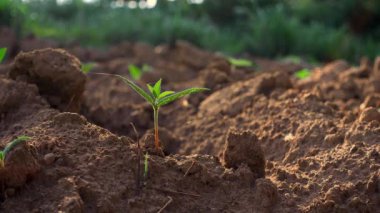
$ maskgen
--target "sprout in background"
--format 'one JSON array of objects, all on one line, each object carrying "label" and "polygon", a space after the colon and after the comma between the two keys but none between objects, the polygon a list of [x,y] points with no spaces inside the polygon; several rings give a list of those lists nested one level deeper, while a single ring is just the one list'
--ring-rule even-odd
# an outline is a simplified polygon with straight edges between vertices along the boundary
[{"label": "sprout in background", "polygon": [[2,63],[5,57],[7,50],[7,48],[0,48],[0,63]]},{"label": "sprout in background", "polygon": [[252,61],[244,59],[239,59],[230,57],[229,56],[228,61],[232,66],[237,67],[250,67],[254,66],[254,63]]},{"label": "sprout in background", "polygon": [[306,79],[310,77],[311,76],[311,72],[310,70],[305,68],[305,69],[300,70],[296,72],[295,72],[294,76],[297,78],[303,80],[301,79]]},{"label": "sprout in background", "polygon": [[81,69],[84,74],[87,74],[92,71],[92,70],[95,66],[96,64],[92,62],[88,63],[86,63],[82,64]]},{"label": "sprout in background", "polygon": [[140,80],[143,74],[143,73],[148,72],[150,72],[152,69],[153,68],[146,64],[144,64],[141,69],[137,66],[133,64],[130,64],[128,67],[129,73],[132,79],[135,80]]}]

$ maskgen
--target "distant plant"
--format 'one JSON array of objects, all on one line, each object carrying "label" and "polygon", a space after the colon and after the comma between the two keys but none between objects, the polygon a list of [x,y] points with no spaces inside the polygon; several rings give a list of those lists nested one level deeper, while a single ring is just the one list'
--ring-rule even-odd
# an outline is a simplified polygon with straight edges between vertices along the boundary
[{"label": "distant plant", "polygon": [[206,88],[191,88],[178,92],[171,91],[167,91],[161,92],[161,79],[156,82],[154,86],[147,84],[150,94],[146,92],[132,81],[124,77],[119,75],[114,75],[120,78],[131,88],[147,101],[152,107],[154,112],[154,119],[155,141],[155,146],[158,150],[160,147],[158,132],[158,114],[160,107],[170,103],[180,98],[190,94],[201,92],[210,90]]},{"label": "distant plant", "polygon": [[289,63],[300,64],[302,61],[301,57],[294,55],[289,55],[280,59],[282,62]]},{"label": "distant plant", "polygon": [[140,80],[144,72],[148,72],[152,70],[152,69],[149,65],[145,64],[140,68],[137,66],[133,64],[130,64],[128,67],[129,72],[131,77],[132,77],[133,80]]},{"label": "distant plant", "polygon": [[87,74],[92,71],[92,70],[95,66],[96,64],[92,62],[88,63],[86,63],[82,64],[81,69],[84,74]]},{"label": "distant plant", "polygon": [[2,63],[5,57],[7,50],[7,48],[0,48],[0,63]]},{"label": "distant plant", "polygon": [[239,67],[250,67],[254,66],[254,63],[252,61],[244,59],[239,59],[230,57],[229,56],[228,61],[232,66]]},{"label": "distant plant", "polygon": [[6,167],[5,166],[5,160],[8,153],[19,144],[23,142],[25,142],[31,139],[30,137],[26,136],[20,136],[14,140],[6,145],[5,148],[1,151],[0,152],[0,168]]},{"label": "distant plant", "polygon": [[302,69],[296,72],[295,72],[294,76],[297,78],[303,80],[301,79],[306,79],[310,77],[311,76],[311,72],[310,70],[305,68],[306,69]]}]

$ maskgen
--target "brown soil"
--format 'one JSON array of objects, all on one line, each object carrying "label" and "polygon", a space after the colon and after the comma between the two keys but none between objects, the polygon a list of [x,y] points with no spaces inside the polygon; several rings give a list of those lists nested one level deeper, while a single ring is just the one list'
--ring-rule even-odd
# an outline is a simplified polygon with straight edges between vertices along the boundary
[{"label": "brown soil", "polygon": [[[164,89],[178,90],[192,86],[205,86],[211,88],[210,92],[186,97],[160,110],[161,139],[166,157],[150,151],[147,177],[143,176],[144,156],[139,154],[136,137],[141,138],[141,154],[152,149],[152,108],[119,80],[108,76],[89,74],[85,77],[79,70],[79,60],[62,50],[47,49],[20,54],[8,64],[0,65],[0,141],[1,147],[19,135],[27,135],[33,137],[28,143],[13,150],[6,160],[6,167],[0,170],[2,212],[158,212],[162,207],[164,212],[377,212],[380,208],[380,79],[379,61],[373,65],[364,59],[360,67],[353,67],[343,61],[338,61],[313,69],[312,78],[297,81],[291,74],[301,66],[262,59],[252,58],[259,66],[247,69],[234,68],[220,55],[201,50],[185,42],[178,42],[173,48],[165,45],[154,47],[138,43],[124,43],[104,51],[85,49],[74,46],[65,48],[84,62],[97,61],[94,71],[128,75],[128,64],[149,64],[154,70],[145,74],[139,83],[143,85],[163,78]],[[137,175],[141,186],[137,187]],[[137,135],[130,123],[136,127]]]}]

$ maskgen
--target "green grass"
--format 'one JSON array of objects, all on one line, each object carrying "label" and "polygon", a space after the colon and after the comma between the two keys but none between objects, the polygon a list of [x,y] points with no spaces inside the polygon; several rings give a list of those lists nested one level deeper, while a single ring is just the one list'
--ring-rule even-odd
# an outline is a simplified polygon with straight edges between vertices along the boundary
[{"label": "green grass", "polygon": [[177,39],[186,40],[203,48],[231,55],[245,52],[266,57],[282,57],[288,55],[297,55],[302,57],[325,61],[341,58],[356,62],[364,55],[373,60],[380,52],[380,25],[368,25],[366,31],[354,34],[349,26],[353,12],[358,11],[371,13],[375,17],[380,17],[380,4],[372,0],[346,0],[342,2],[309,0],[280,1],[276,0],[266,1],[227,0],[219,3],[208,2],[197,6],[188,4],[184,1],[177,1],[170,3],[166,1],[159,1],[160,5],[154,9],[146,10],[122,8],[112,9],[104,4],[85,4],[79,0],[58,7],[54,1],[50,0],[43,1],[35,0],[28,4],[16,4],[20,1],[5,0],[6,4],[0,5],[0,17],[4,17],[4,23],[22,27],[22,32],[27,33],[32,32],[41,37],[47,37],[66,42],[77,41],[86,46],[104,46],[124,41],[142,41],[155,45],[161,43],[169,43]]}]

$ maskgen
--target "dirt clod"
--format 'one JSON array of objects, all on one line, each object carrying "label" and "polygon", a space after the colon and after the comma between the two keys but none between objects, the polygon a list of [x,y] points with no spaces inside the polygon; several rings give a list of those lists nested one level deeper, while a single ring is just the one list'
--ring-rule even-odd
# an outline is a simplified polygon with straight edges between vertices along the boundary
[{"label": "dirt clod", "polygon": [[241,164],[246,163],[258,179],[265,176],[265,161],[263,152],[260,146],[256,135],[249,131],[244,131],[230,130],[228,133],[224,151],[223,152],[223,163],[226,167],[233,168],[238,168]]},{"label": "dirt clod", "polygon": [[46,165],[51,165],[56,159],[56,155],[55,157],[54,153],[49,153],[45,155],[44,156],[44,161]]},{"label": "dirt clod", "polygon": [[359,121],[363,122],[367,122],[376,121],[380,122],[380,113],[376,108],[370,107],[365,109],[364,109],[360,116]]},{"label": "dirt clod", "polygon": [[81,65],[79,60],[65,51],[60,49],[44,49],[21,53],[16,57],[9,74],[12,79],[20,79],[37,85],[40,94],[47,99],[50,105],[62,111],[66,111],[79,112],[82,100],[82,94],[84,90],[86,79],[85,75],[81,72],[80,67]]}]

